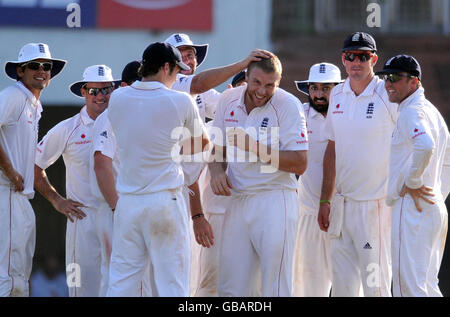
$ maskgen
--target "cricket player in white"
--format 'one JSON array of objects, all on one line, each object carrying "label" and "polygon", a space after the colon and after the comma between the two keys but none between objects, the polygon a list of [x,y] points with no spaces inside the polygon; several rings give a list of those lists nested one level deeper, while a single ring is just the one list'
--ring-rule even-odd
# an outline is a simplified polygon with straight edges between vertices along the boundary
[{"label": "cricket player in white", "polygon": [[[92,143],[92,131],[94,122],[101,113],[107,108],[110,95],[114,89],[120,82],[113,79],[111,69],[105,65],[94,65],[86,68],[83,74],[83,80],[73,83],[69,88],[76,96],[85,98],[86,104],[78,114],[59,123],[49,131],[38,145],[36,158],[35,173],[35,187],[45,198],[51,202],[55,209],[68,217],[66,233],[66,263],[68,274],[74,273],[74,279],[69,282],[69,296],[94,297],[99,296],[101,275],[101,249],[100,238],[97,232],[97,218],[98,204],[91,191],[89,183],[89,156]],[[66,187],[67,199],[62,197],[51,185],[45,173],[45,169],[54,163],[62,154],[66,168]]]},{"label": "cricket player in white", "polygon": [[[184,92],[191,94],[197,105],[201,118],[205,124],[206,118],[213,119],[220,94],[213,88],[226,81],[227,79],[245,69],[252,60],[259,60],[259,57],[269,57],[268,53],[262,50],[255,50],[244,60],[230,65],[207,70],[195,75],[196,70],[204,61],[207,55],[208,49],[208,44],[195,45],[187,34],[180,33],[176,33],[167,38],[165,42],[177,47],[181,53],[183,62],[190,67],[190,70],[184,71],[180,71],[174,84],[171,89]],[[184,192],[187,205],[192,217],[193,225],[190,229],[191,243],[191,275],[190,273],[191,296],[193,296],[199,291],[199,285],[205,276],[201,276],[206,272],[201,268],[200,257],[209,252],[200,247],[211,248],[214,244],[214,234],[219,232],[221,227],[212,227],[204,217],[198,180],[201,172],[204,168],[205,164],[202,160],[202,153],[195,156],[185,156],[181,164],[185,178],[185,184],[189,189]]]},{"label": "cricket player in white", "polygon": [[390,249],[391,209],[385,203],[387,192],[390,147],[389,144],[396,121],[397,105],[389,102],[384,86],[384,82],[374,75],[373,68],[377,61],[375,40],[368,33],[356,32],[349,35],[344,42],[342,61],[349,77],[344,83],[334,87],[331,93],[329,107],[324,129],[324,136],[329,139],[324,158],[324,173],[318,221],[321,229],[328,232],[331,238],[330,249],[332,264],[332,296],[359,296],[362,284],[364,296],[391,296],[391,254]]},{"label": "cricket player in white", "polygon": [[[209,166],[211,174],[211,185],[213,192],[217,195],[231,196],[230,206],[226,211],[222,235],[223,239],[220,258],[218,296],[249,296],[254,293],[255,281],[259,280],[257,274],[261,268],[262,296],[292,296],[292,272],[298,221],[298,204],[296,192],[297,184],[294,173],[301,175],[306,168],[308,143],[305,118],[301,103],[297,98],[278,87],[281,79],[282,68],[277,56],[250,63],[247,72],[247,85],[225,91],[220,99],[213,125],[219,128],[221,142],[215,140],[214,161]],[[225,172],[222,160],[223,148],[220,144],[226,144],[228,176]]]},{"label": "cricket player in white", "polygon": [[382,71],[376,72],[384,77],[386,90],[391,102],[399,104],[399,117],[392,137],[387,205],[393,206],[392,241],[393,296],[428,297],[443,297],[438,285],[438,275],[443,255],[446,238],[448,219],[447,211],[441,191],[441,174],[449,133],[446,123],[440,113],[425,97],[421,82],[421,68],[416,59],[407,55],[397,55],[386,62]]},{"label": "cricket player in white", "polygon": [[308,80],[295,82],[298,90],[308,96],[309,102],[303,105],[306,116],[309,146],[308,155],[308,166],[304,174],[300,176],[298,189],[299,207],[299,228],[295,253],[293,296],[304,297],[328,297],[331,289],[331,265],[329,245],[329,238],[326,232],[321,231],[317,222],[317,217],[319,208],[323,173],[323,159],[328,140],[324,138],[322,132],[329,104],[329,99],[332,88],[342,82],[339,67],[329,63],[319,63],[311,66]]},{"label": "cricket player in white", "polygon": [[32,268],[32,260],[34,255],[36,235],[35,214],[28,200],[34,198],[34,164],[38,132],[38,124],[41,117],[42,106],[39,100],[42,90],[46,88],[52,79],[61,72],[67,61],[52,58],[47,44],[39,43],[28,43],[20,49],[18,61],[10,61],[5,64],[5,71],[8,77],[18,82],[0,91],[0,240],[0,296],[29,296],[29,286],[28,282]]},{"label": "cricket player in white", "polygon": [[[230,201],[230,197],[215,195],[212,191],[210,184],[211,175],[207,166],[205,166],[200,175],[198,181],[201,197],[201,203],[206,218],[210,224],[213,231],[214,244],[207,248],[201,248],[198,255],[198,263],[196,267],[191,266],[191,271],[194,270],[198,271],[198,277],[190,288],[194,290],[193,296],[200,297],[209,297],[218,296],[217,288],[218,284],[218,278],[220,262],[220,250],[222,242],[222,230],[225,212],[229,206]],[[232,83],[229,88],[234,88],[239,86],[246,85],[245,76],[245,71],[242,71],[233,78]],[[213,122],[211,121],[206,124],[209,136],[211,134],[209,129],[211,129]],[[257,287],[256,297],[260,295],[260,287]]]},{"label": "cricket player in white", "polygon": [[[101,283],[99,296],[102,297],[106,296],[108,285],[110,260],[112,249],[113,223],[113,213],[117,203],[118,197],[116,189],[116,182],[118,170],[120,165],[117,146],[117,141],[108,118],[108,109],[98,116],[94,123],[92,137],[92,144],[89,159],[89,174],[91,191],[98,203],[97,218],[96,222],[97,226],[97,233],[100,241],[101,249]],[[135,81],[139,79],[138,70],[141,64],[137,61],[132,61],[126,65],[122,72],[121,87],[129,86]],[[150,281],[150,267],[144,279],[137,286],[139,296],[151,296]]]},{"label": "cricket player in white", "polygon": [[[170,89],[176,79],[176,75],[180,69],[190,69],[182,62],[180,52],[168,43],[153,43],[144,51],[141,69],[142,81],[137,81],[130,86],[119,89],[112,96],[108,116],[116,136],[119,153],[120,165],[117,183],[119,198],[114,216],[113,241],[108,292],[106,296],[136,296],[136,285],[141,281],[149,262],[153,268],[154,280],[153,296],[189,296],[189,262],[190,256],[188,218],[186,207],[181,191],[183,183],[183,175],[180,165],[174,160],[173,151],[179,140],[177,130],[187,128],[190,133],[199,132],[197,141],[201,142],[200,150],[209,143],[204,126],[201,120],[196,106],[188,94],[174,91]],[[186,150],[183,145],[182,154]]]}]

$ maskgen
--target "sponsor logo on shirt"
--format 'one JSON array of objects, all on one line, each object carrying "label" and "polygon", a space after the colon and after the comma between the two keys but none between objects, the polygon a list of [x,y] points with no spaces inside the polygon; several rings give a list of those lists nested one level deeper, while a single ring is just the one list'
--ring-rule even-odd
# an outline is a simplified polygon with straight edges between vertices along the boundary
[{"label": "sponsor logo on shirt", "polygon": [[[339,110],[336,110],[331,113],[335,114],[343,114],[343,111]],[[340,109],[340,104],[337,104],[335,108],[338,109]]]},{"label": "sponsor logo on shirt", "polygon": [[105,131],[104,131],[99,135],[104,137],[107,138],[108,138],[106,129]]},{"label": "sponsor logo on shirt", "polygon": [[[305,144],[309,142],[307,140],[303,140],[301,141],[297,141],[296,144]],[[302,131],[300,134],[301,138],[305,138],[305,135]]]},{"label": "sponsor logo on shirt", "polygon": [[[92,142],[89,140],[83,140],[81,141],[75,142],[76,145],[88,144]],[[86,137],[85,133],[84,135],[83,133],[81,136],[82,139],[85,139]]]},{"label": "sponsor logo on shirt", "polygon": [[421,135],[423,135],[427,133],[422,131],[420,133],[419,130],[416,128],[415,127],[414,132],[415,133],[412,138],[413,139]]},{"label": "sponsor logo on shirt", "polygon": [[[225,123],[226,122],[238,123],[239,121],[235,119],[231,118],[227,118],[229,119],[225,119]],[[229,115],[231,116],[229,117],[234,117],[234,111],[235,110],[231,111]]]}]

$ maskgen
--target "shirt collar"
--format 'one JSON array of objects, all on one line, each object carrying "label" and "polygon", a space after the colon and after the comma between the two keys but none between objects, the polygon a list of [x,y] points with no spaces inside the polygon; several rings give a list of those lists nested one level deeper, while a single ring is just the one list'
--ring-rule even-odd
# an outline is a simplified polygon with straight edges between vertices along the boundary
[{"label": "shirt collar", "polygon": [[86,104],[81,110],[80,112],[81,120],[84,125],[90,125],[94,123],[96,121],[92,119],[87,112],[87,109]]},{"label": "shirt collar", "polygon": [[16,85],[26,96],[31,102],[32,106],[36,107],[40,109],[42,108],[40,101],[36,98],[32,92],[20,81],[17,81]]},{"label": "shirt collar", "polygon": [[400,103],[398,109],[399,111],[405,107],[417,101],[425,99],[424,90],[424,88],[423,87],[419,87],[416,91],[407,98]]},{"label": "shirt collar", "polygon": [[[378,80],[379,80],[377,76],[373,76],[372,80],[370,82],[366,88],[364,90],[358,97],[361,96],[371,96],[374,94],[377,84]],[[350,78],[347,78],[345,81],[343,89],[344,94],[345,93],[354,93],[350,85]]]},{"label": "shirt collar", "polygon": [[310,103],[307,103],[308,107],[308,117],[313,118],[318,116],[322,118],[325,118],[325,116],[324,116],[313,108]]},{"label": "shirt collar", "polygon": [[164,84],[158,81],[156,81],[142,82],[137,80],[130,86],[133,88],[140,90],[151,90],[164,88],[162,89],[168,89]]}]

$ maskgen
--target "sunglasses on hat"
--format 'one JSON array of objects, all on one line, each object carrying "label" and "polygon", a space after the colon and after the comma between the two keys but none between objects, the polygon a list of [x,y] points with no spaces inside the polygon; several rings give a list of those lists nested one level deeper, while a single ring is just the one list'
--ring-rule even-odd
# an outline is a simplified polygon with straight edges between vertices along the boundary
[{"label": "sunglasses on hat", "polygon": [[360,61],[361,62],[365,62],[369,60],[373,57],[373,54],[371,53],[353,53],[347,52],[345,53],[344,54],[344,59],[348,61],[353,62],[356,58],[357,56]]},{"label": "sunglasses on hat", "polygon": [[54,65],[50,62],[41,62],[32,61],[22,64],[22,67],[26,67],[31,70],[33,70],[35,71],[40,69],[41,66],[44,71],[51,71],[53,66]]},{"label": "sunglasses on hat", "polygon": [[391,81],[389,82],[394,83],[400,81],[402,77],[406,77],[411,78],[415,77],[415,76],[399,74],[387,74],[379,76],[385,81]]},{"label": "sunglasses on hat", "polygon": [[108,87],[100,88],[89,88],[83,87],[89,95],[96,96],[100,93],[105,96],[113,92],[114,91],[114,87],[112,86]]}]

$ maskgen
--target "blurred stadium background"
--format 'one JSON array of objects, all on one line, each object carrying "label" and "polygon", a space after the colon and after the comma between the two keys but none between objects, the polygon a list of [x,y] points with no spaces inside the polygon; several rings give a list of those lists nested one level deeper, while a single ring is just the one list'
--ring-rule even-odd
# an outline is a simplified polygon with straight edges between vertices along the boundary
[{"label": "blurred stadium background", "polygon": [[[340,61],[340,50],[345,36],[352,31],[365,31],[374,35],[378,46],[379,63],[374,69],[379,70],[388,57],[401,53],[415,56],[421,64],[423,73],[423,82],[428,99],[436,105],[450,124],[450,109],[447,104],[450,99],[450,0],[239,0],[16,0],[0,0],[0,64],[16,59],[21,46],[29,42],[43,42],[49,44],[53,57],[65,59],[69,62],[61,75],[56,78],[44,92],[41,98],[44,108],[43,117],[40,122],[39,139],[58,122],[77,113],[83,104],[83,100],[75,97],[67,90],[70,83],[80,80],[85,67],[95,64],[106,64],[112,68],[115,78],[120,78],[122,69],[129,61],[139,59],[146,46],[153,41],[164,41],[171,33],[188,33],[195,43],[210,43],[208,56],[198,71],[232,63],[245,57],[255,47],[271,50],[279,56],[284,68],[281,87],[291,92],[305,102],[305,98],[295,90],[293,81],[307,79],[309,68],[312,64],[324,61],[336,64],[344,71]],[[34,262],[34,270],[40,268],[48,257],[56,255],[60,260],[60,270],[64,270],[65,231],[66,219],[37,193],[32,202],[36,215],[37,241]],[[65,169],[61,159],[46,171],[50,180],[61,193],[65,193]],[[450,259],[448,242],[440,274],[440,285],[444,296],[450,296]],[[381,27],[368,27],[366,21],[369,14],[366,7],[371,3],[378,3],[381,9]],[[67,6],[74,3],[79,5],[81,15],[80,27],[68,28],[67,17],[73,12],[66,10]],[[6,76],[0,76],[0,90],[12,83]],[[221,91],[225,89],[225,84],[216,88]]]}]

